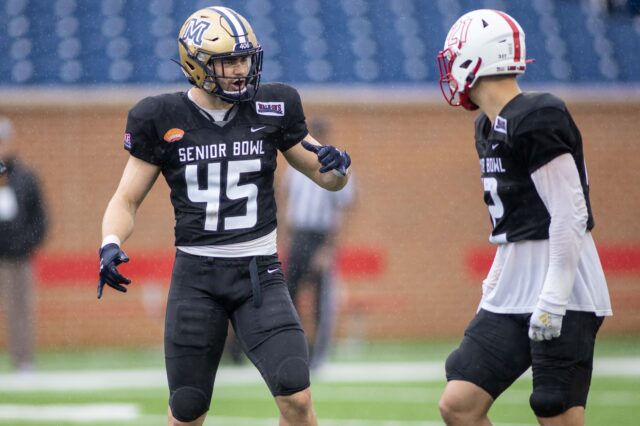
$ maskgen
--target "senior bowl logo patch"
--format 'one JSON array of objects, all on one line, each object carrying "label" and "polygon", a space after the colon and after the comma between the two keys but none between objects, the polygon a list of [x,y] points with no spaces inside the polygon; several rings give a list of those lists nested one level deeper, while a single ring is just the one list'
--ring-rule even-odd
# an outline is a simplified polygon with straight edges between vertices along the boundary
[{"label": "senior bowl logo patch", "polygon": [[167,142],[172,143],[178,141],[183,138],[185,132],[181,129],[177,128],[172,128],[167,131],[164,135],[163,139]]},{"label": "senior bowl logo patch", "polygon": [[497,116],[495,121],[494,128],[495,131],[500,133],[507,134],[507,120],[501,116]]},{"label": "senior bowl logo patch", "polygon": [[256,102],[256,112],[261,115],[276,116],[285,116],[285,107],[284,102]]},{"label": "senior bowl logo patch", "polygon": [[123,139],[124,147],[127,149],[131,149],[131,134],[129,133],[125,133],[124,136],[124,141]]}]

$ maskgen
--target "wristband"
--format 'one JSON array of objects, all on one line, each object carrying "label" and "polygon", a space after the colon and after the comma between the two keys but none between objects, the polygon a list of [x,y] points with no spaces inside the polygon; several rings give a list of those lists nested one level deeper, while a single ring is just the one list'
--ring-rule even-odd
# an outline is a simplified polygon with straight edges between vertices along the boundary
[{"label": "wristband", "polygon": [[120,246],[121,242],[119,238],[116,235],[112,234],[108,234],[103,240],[101,244],[101,248],[107,245],[107,244],[114,243],[119,246]]},{"label": "wristband", "polygon": [[344,175],[341,173],[336,169],[332,169],[331,172],[335,175],[339,177],[345,177],[349,175],[350,173],[350,168],[347,168],[345,173]]}]

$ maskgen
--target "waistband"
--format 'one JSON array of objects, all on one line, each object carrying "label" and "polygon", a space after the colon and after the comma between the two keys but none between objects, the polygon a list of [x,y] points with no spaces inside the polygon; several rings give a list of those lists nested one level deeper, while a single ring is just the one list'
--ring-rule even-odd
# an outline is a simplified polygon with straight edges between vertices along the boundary
[{"label": "waistband", "polygon": [[253,258],[259,263],[271,263],[269,262],[279,261],[278,253],[271,255],[252,256],[240,257],[212,257],[196,255],[187,253],[180,250],[176,250],[176,258],[180,257],[188,259],[199,259],[205,261],[209,264],[228,265],[247,265]]}]

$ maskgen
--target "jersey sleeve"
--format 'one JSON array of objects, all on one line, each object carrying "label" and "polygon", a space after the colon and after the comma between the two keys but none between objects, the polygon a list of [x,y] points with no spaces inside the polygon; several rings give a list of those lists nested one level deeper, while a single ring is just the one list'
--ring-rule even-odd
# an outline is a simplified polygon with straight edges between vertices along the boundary
[{"label": "jersey sleeve", "polygon": [[535,111],[528,115],[519,125],[514,136],[516,150],[524,161],[530,174],[559,156],[566,153],[572,153],[575,143],[567,110],[552,108],[543,108]]},{"label": "jersey sleeve", "polygon": [[154,118],[157,117],[160,108],[157,101],[152,98],[145,98],[132,108],[129,112],[127,120],[124,147],[131,155],[144,161],[156,165],[161,165],[162,161],[161,151],[159,145],[160,139],[157,134]]},{"label": "jersey sleeve", "polygon": [[298,92],[289,86],[290,93],[287,94],[286,113],[284,123],[282,142],[279,148],[282,152],[286,151],[301,141],[308,133],[305,117],[300,96]]}]

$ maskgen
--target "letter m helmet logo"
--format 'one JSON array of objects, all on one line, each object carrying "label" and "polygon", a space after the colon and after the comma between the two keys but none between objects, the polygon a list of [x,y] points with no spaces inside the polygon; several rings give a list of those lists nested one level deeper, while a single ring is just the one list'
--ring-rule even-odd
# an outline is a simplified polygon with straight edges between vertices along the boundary
[{"label": "letter m helmet logo", "polygon": [[188,22],[183,34],[182,39],[185,40],[191,40],[195,46],[202,46],[203,35],[205,31],[210,27],[210,23],[205,21],[199,20],[197,18],[193,18]]}]

